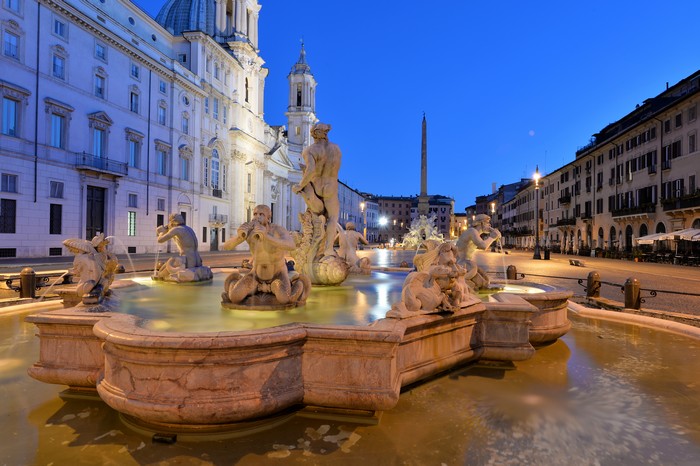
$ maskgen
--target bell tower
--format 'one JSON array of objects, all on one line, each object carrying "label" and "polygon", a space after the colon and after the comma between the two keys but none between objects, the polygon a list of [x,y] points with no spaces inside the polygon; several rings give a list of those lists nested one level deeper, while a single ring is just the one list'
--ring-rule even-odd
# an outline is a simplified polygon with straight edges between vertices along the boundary
[{"label": "bell tower", "polygon": [[315,111],[316,95],[316,81],[306,60],[306,52],[302,41],[299,59],[293,66],[288,76],[289,88],[289,99],[287,112],[289,152],[301,155],[302,150],[313,142],[310,135],[311,127],[318,122]]}]

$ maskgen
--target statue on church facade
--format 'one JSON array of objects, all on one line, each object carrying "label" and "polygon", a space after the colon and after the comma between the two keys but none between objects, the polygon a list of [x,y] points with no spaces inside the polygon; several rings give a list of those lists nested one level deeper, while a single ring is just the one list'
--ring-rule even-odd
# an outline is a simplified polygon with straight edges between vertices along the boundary
[{"label": "statue on church facade", "polygon": [[[480,270],[474,258],[474,254],[477,249],[487,250],[492,243],[501,237],[501,233],[496,229],[491,227],[490,221],[491,217],[483,213],[475,216],[471,226],[461,234],[456,243],[457,251],[457,263],[466,268],[466,274],[465,278],[468,284],[471,288],[476,290],[488,288],[490,280],[484,271]],[[487,235],[484,239],[483,235]]]},{"label": "statue on church facade", "polygon": [[327,135],[331,128],[329,124],[318,123],[312,127],[311,132],[314,142],[301,153],[304,160],[302,180],[292,188],[293,192],[301,195],[307,206],[306,212],[300,215],[302,234],[296,236],[297,249],[292,253],[296,263],[302,273],[310,277],[312,283],[323,285],[337,285],[344,281],[348,273],[348,267],[345,261],[337,255],[333,247],[336,235],[341,229],[338,223],[340,206],[338,198],[338,176],[341,160],[341,152],[338,146],[330,142]]},{"label": "statue on church facade", "polygon": [[173,239],[180,256],[171,258],[163,264],[152,278],[158,280],[181,283],[182,282],[194,282],[211,280],[213,276],[209,267],[202,265],[202,260],[198,250],[198,240],[192,228],[186,225],[183,216],[177,212],[170,215],[168,224],[157,227],[157,242],[163,243]]},{"label": "statue on church facade", "polygon": [[222,303],[225,307],[259,309],[280,309],[304,305],[311,287],[311,282],[305,275],[294,272],[289,273],[285,254],[295,248],[294,239],[284,227],[271,223],[271,209],[265,205],[259,205],[254,208],[253,221],[242,224],[238,229],[237,236],[224,243],[223,249],[230,250],[245,241],[249,245],[252,257],[251,270],[244,274],[237,270],[231,273],[226,279],[222,296]]}]

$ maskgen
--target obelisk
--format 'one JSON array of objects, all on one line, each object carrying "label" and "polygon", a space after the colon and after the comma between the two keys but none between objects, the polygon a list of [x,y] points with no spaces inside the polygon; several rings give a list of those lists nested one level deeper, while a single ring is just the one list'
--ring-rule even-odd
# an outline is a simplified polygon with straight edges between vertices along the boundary
[{"label": "obelisk", "polygon": [[428,216],[429,212],[429,197],[427,193],[427,124],[424,112],[422,123],[422,134],[421,157],[421,188],[418,200],[418,214]]}]

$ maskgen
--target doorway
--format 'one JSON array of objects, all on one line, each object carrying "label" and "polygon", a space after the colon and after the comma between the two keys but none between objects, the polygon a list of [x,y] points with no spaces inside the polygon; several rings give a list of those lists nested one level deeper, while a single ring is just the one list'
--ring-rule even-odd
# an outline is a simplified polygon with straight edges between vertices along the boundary
[{"label": "doorway", "polygon": [[106,188],[102,188],[88,185],[87,190],[86,217],[86,239],[90,240],[100,232],[105,232],[105,210]]}]

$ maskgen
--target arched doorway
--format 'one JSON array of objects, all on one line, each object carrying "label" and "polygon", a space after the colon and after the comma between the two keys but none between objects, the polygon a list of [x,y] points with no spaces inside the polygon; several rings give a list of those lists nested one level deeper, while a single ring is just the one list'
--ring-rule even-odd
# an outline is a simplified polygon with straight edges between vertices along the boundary
[{"label": "arched doorway", "polygon": [[696,229],[700,229],[700,218],[694,220],[691,227]]},{"label": "arched doorway", "polygon": [[630,252],[632,251],[632,247],[633,229],[631,225],[628,225],[625,230],[625,250],[626,252]]},{"label": "arched doorway", "polygon": [[666,233],[665,223],[659,222],[656,227],[656,233]]},{"label": "arched doorway", "polygon": [[583,249],[581,248],[583,247],[582,240],[582,234],[580,228],[577,232],[577,250]]},{"label": "arched doorway", "polygon": [[592,231],[592,227],[591,225],[587,225],[586,230],[586,244],[588,248],[593,248]]},{"label": "arched doorway", "polygon": [[604,246],[604,231],[602,227],[599,227],[598,233],[598,237],[597,246],[601,248]]}]

